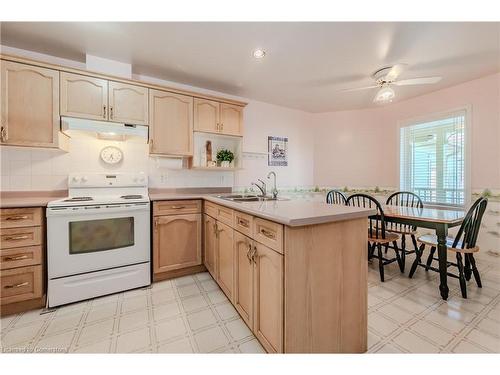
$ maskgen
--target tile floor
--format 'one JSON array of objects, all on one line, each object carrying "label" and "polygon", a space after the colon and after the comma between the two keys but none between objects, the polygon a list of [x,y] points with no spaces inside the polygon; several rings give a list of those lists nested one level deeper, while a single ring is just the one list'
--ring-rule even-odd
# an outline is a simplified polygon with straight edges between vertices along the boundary
[{"label": "tile floor", "polygon": [[[151,288],[139,289],[66,306],[41,315],[39,310],[1,318],[1,347],[3,352],[72,352],[87,353],[128,352],[191,353],[262,353],[263,349],[207,272],[153,284]],[[491,264],[480,268],[484,286],[479,290],[472,281],[468,283],[469,298],[465,300],[461,298],[457,279],[450,279],[450,297],[447,302],[440,299],[437,287],[437,274],[419,269],[411,281],[393,265],[386,267],[386,283],[380,283],[376,264],[369,264],[369,329],[368,344],[370,353],[500,353],[500,266]]]}]

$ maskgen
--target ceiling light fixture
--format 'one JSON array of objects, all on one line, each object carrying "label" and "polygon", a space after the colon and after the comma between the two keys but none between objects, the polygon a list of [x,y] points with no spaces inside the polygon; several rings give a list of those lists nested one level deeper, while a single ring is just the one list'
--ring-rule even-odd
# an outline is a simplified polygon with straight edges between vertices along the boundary
[{"label": "ceiling light fixture", "polygon": [[262,49],[255,49],[253,52],[253,57],[257,59],[262,59],[266,54],[266,52]]},{"label": "ceiling light fixture", "polygon": [[391,87],[385,86],[380,89],[377,93],[373,101],[376,103],[387,103],[392,102],[395,96],[395,92],[394,91]]}]

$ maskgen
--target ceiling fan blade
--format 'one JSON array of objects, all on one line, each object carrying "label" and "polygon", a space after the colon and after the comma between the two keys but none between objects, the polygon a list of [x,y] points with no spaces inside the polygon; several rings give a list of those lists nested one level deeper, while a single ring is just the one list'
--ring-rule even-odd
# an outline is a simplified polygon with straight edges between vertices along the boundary
[{"label": "ceiling fan blade", "polygon": [[378,85],[374,85],[372,86],[368,86],[364,87],[354,88],[342,89],[338,91],[346,92],[357,91],[369,89],[380,87]]},{"label": "ceiling fan blade", "polygon": [[433,84],[441,81],[442,77],[434,76],[436,77],[423,77],[419,78],[409,79],[398,81],[391,83],[398,86],[411,85]]},{"label": "ceiling fan blade", "polygon": [[407,64],[395,64],[387,74],[384,79],[384,80],[388,82],[392,82],[396,80],[398,76],[402,73],[405,68],[406,68]]}]

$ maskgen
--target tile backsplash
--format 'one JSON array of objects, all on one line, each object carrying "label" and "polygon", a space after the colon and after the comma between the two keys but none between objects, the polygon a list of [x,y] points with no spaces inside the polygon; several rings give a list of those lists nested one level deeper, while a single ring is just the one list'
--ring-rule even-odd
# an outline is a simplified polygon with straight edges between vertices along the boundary
[{"label": "tile backsplash", "polygon": [[[69,173],[146,172],[149,176],[149,187],[163,188],[186,187],[232,187],[234,179],[233,172],[205,171],[197,171],[182,169],[182,160],[149,156],[147,143],[139,143],[101,140],[90,138],[70,138],[69,153],[58,150],[0,146],[1,172],[1,191],[21,191],[62,190],[67,189],[67,177]],[[101,162],[100,153],[103,147],[113,145],[121,148],[124,154],[123,162],[116,166],[111,166]]]}]

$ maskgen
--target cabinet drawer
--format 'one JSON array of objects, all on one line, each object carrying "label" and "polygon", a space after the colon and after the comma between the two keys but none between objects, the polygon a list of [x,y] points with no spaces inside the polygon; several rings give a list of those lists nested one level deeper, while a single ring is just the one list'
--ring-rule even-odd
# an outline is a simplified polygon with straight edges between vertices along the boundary
[{"label": "cabinet drawer", "polygon": [[42,221],[42,210],[39,206],[35,208],[26,208],[4,209],[0,209],[0,228],[12,228],[33,226],[37,226],[41,225]]},{"label": "cabinet drawer", "polygon": [[178,200],[176,201],[158,201],[154,202],[153,207],[153,215],[156,216],[164,215],[183,214],[188,214],[201,213],[201,200]]},{"label": "cabinet drawer", "polygon": [[21,267],[37,265],[41,265],[42,255],[42,251],[41,246],[32,246],[28,247],[24,247],[0,250],[0,269],[2,270]]},{"label": "cabinet drawer", "polygon": [[217,220],[230,226],[234,225],[233,224],[233,210],[224,206],[216,205],[216,215]]},{"label": "cabinet drawer", "polygon": [[10,303],[18,302],[42,297],[43,284],[42,275],[42,266],[38,265],[38,266],[25,267],[7,270],[2,271],[0,284],[1,292],[0,302],[2,305]]},{"label": "cabinet drawer", "polygon": [[280,253],[283,253],[283,226],[280,224],[259,218],[254,218],[253,223],[253,239],[259,242]]},{"label": "cabinet drawer", "polygon": [[234,213],[233,228],[242,233],[250,237],[252,236],[253,218],[251,215],[236,211],[234,211]]},{"label": "cabinet drawer", "polygon": [[0,249],[4,249],[37,245],[41,245],[41,227],[26,227],[24,228],[19,228],[1,229],[0,234]]},{"label": "cabinet drawer", "polygon": [[217,218],[217,205],[213,203],[206,201],[204,201],[204,213],[214,218]]}]

